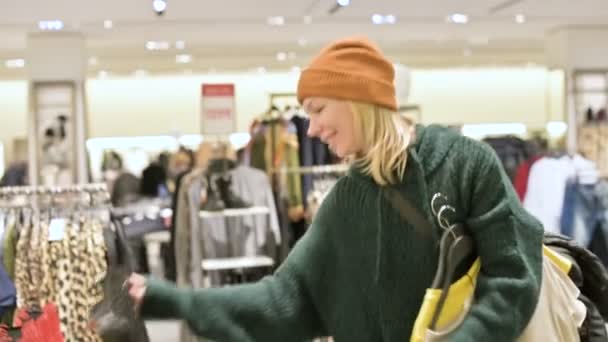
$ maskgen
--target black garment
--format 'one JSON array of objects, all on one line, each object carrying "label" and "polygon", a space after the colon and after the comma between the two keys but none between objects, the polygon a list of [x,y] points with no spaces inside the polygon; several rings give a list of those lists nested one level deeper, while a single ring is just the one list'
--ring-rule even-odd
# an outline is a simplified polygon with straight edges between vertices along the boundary
[{"label": "black garment", "polygon": [[13,164],[8,168],[0,181],[0,186],[4,187],[9,186],[23,186],[27,184],[28,171],[28,167],[26,162],[18,162]]},{"label": "black garment", "polygon": [[608,320],[608,272],[598,257],[588,250],[577,245],[575,241],[568,237],[556,234],[545,233],[544,244],[551,248],[555,248],[563,255],[574,261],[577,266],[572,268],[570,273],[570,277],[581,291],[581,293],[594,303],[604,320]]},{"label": "black garment", "polygon": [[153,197],[159,197],[159,192],[160,186],[164,186],[166,184],[167,178],[166,172],[164,168],[156,163],[152,163],[142,171],[142,176],[140,189],[140,193],[142,196]]},{"label": "black garment", "polygon": [[604,342],[608,341],[608,334],[606,330],[605,322],[597,308],[594,303],[585,296],[580,294],[579,298],[585,305],[587,310],[586,317],[579,331],[581,342]]},{"label": "black garment", "polygon": [[602,262],[604,266],[608,268],[608,237],[606,234],[604,225],[608,225],[608,222],[601,222],[597,223],[597,227],[593,230],[593,234],[591,238],[590,243],[588,247],[590,251],[596,255]]},{"label": "black garment", "polygon": [[509,137],[489,138],[484,139],[483,141],[489,144],[496,152],[503,165],[504,168],[511,181],[514,182],[517,170],[520,164],[532,157],[531,151],[532,149],[527,142],[519,138],[508,136]]},{"label": "black garment", "polygon": [[124,231],[120,223],[114,222],[113,229],[104,229],[104,238],[107,248],[108,270],[104,282],[104,299],[94,307],[91,313],[91,318],[95,323],[96,328],[102,338],[106,342],[149,342],[147,331],[143,320],[135,315],[134,304],[128,293],[128,289],[123,285],[135,268],[135,262]]}]

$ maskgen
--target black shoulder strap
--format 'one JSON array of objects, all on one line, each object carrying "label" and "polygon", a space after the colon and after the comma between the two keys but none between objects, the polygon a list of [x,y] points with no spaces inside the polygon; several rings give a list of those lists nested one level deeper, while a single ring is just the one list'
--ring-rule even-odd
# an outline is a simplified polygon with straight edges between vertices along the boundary
[{"label": "black shoulder strap", "polygon": [[430,239],[432,236],[433,227],[421,212],[404,196],[396,189],[389,187],[383,187],[381,191],[385,197],[398,212],[403,219],[411,223],[416,231],[419,235]]}]

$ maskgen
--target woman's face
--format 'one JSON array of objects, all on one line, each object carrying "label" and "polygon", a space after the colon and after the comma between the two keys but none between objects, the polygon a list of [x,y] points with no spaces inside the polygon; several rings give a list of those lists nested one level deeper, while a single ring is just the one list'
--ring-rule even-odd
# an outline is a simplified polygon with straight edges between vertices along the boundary
[{"label": "woman's face", "polygon": [[354,115],[349,102],[345,101],[321,97],[310,97],[303,101],[304,110],[309,114],[310,120],[310,125],[308,131],[309,137],[318,137],[320,140],[329,145],[330,149],[340,158],[359,153],[362,149],[361,143],[355,134]]}]

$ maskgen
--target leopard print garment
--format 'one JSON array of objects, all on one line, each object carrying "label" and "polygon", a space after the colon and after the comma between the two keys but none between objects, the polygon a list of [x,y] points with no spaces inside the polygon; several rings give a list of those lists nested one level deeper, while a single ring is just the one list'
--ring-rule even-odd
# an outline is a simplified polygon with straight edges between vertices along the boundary
[{"label": "leopard print garment", "polygon": [[15,262],[15,283],[19,308],[26,308],[36,304],[42,306],[52,301],[58,308],[60,327],[66,342],[99,342],[103,340],[88,326],[91,309],[103,299],[103,281],[107,273],[106,248],[103,236],[103,224],[88,217],[81,216],[67,221],[62,239],[58,241],[49,241],[49,222],[42,221],[35,217],[30,217],[32,223],[26,222],[19,228],[20,234],[17,244]]}]

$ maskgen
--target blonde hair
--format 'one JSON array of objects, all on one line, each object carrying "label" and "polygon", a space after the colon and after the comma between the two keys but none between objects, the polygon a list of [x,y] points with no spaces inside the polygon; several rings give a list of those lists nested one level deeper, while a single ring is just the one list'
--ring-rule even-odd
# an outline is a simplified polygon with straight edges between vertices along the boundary
[{"label": "blonde hair", "polygon": [[372,177],[377,184],[382,185],[395,184],[403,178],[405,172],[408,156],[407,149],[410,144],[414,134],[414,124],[413,120],[384,107],[372,104],[357,102],[351,102],[351,106],[354,116],[355,133],[365,147],[364,151],[351,158],[354,164],[360,167],[364,173]]}]

